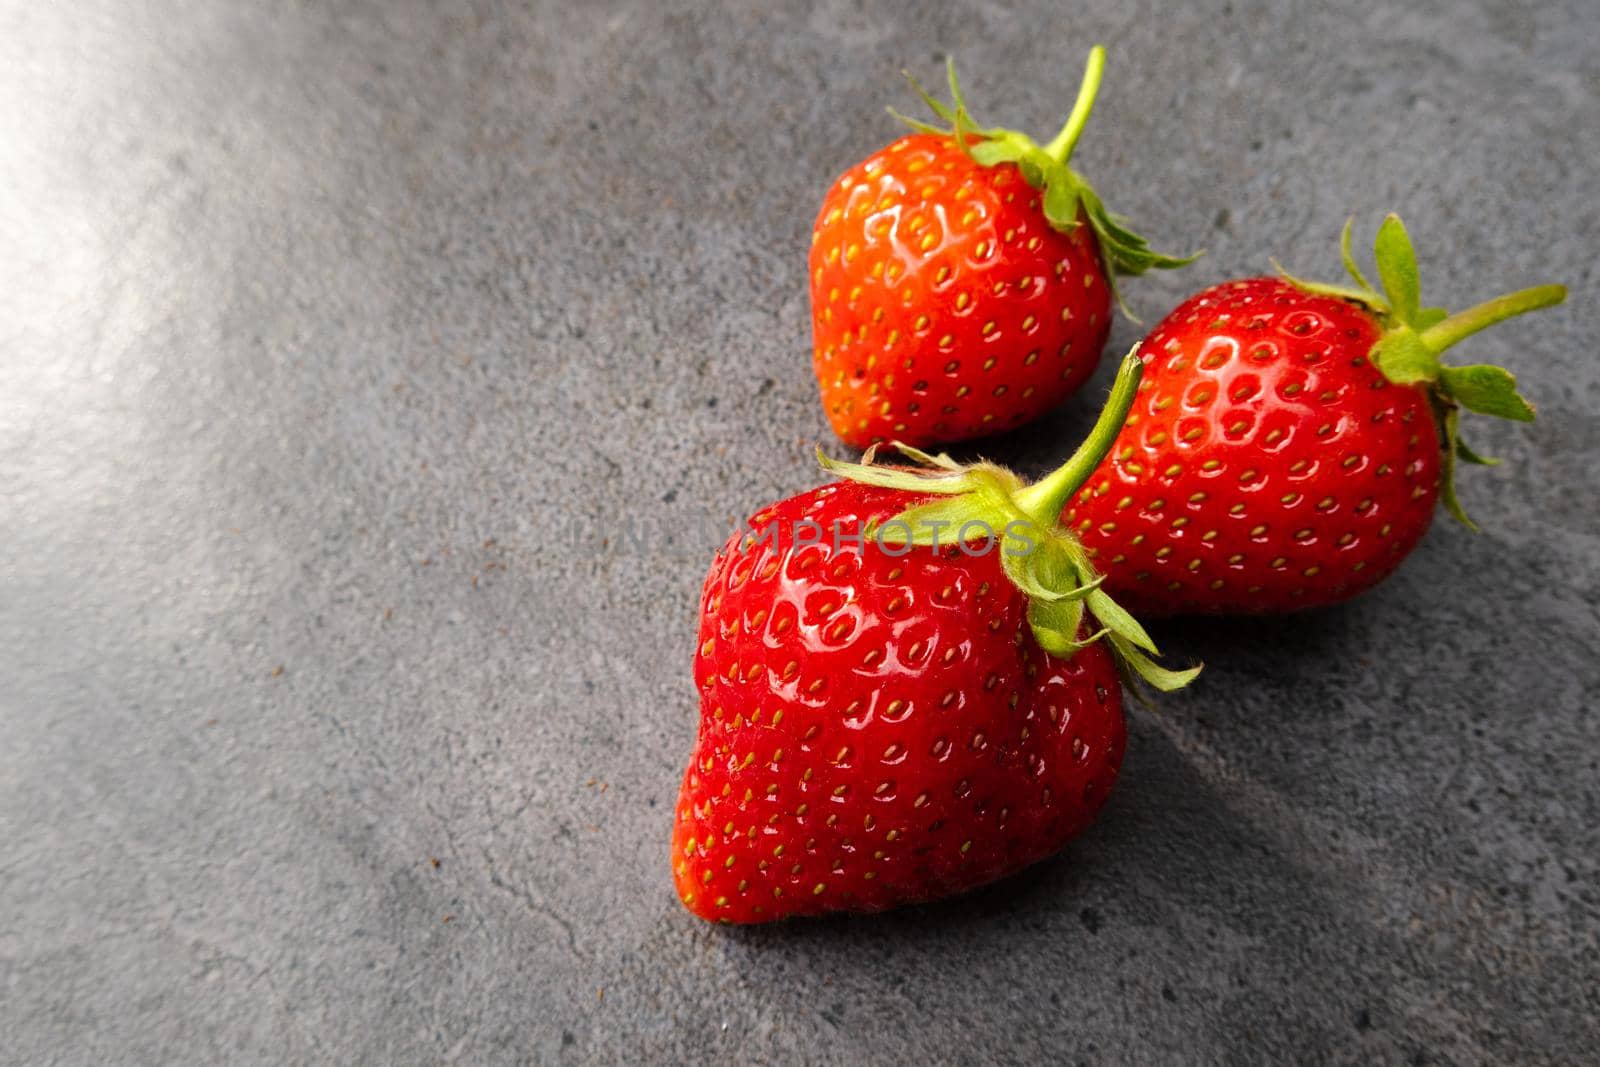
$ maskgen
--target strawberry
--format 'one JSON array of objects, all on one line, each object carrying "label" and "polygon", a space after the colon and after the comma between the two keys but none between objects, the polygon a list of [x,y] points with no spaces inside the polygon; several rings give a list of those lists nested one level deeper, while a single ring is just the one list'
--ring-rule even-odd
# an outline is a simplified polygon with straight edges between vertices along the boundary
[{"label": "strawberry", "polygon": [[1141,613],[1269,613],[1316,607],[1353,597],[1388,576],[1421,540],[1440,498],[1451,515],[1471,527],[1453,488],[1456,462],[1489,463],[1464,444],[1458,430],[1461,409],[1518,420],[1535,417],[1509,373],[1495,366],[1445,366],[1438,357],[1451,345],[1503,319],[1562,301],[1563,287],[1543,286],[1512,293],[1456,315],[1420,305],[1415,253],[1400,218],[1390,214],[1377,232],[1375,257],[1384,293],[1369,285],[1351,255],[1348,223],[1342,238],[1343,258],[1357,288],[1311,284],[1286,277],[1232,281],[1204,290],[1177,307],[1140,345],[1147,366],[1141,396],[1109,456],[1062,515],[1107,575],[1105,587]]},{"label": "strawberry", "polygon": [[840,910],[873,911],[956,893],[996,879],[1051,854],[1090,823],[1115,784],[1125,742],[1117,665],[1163,689],[1183,684],[1196,672],[1167,671],[1152,663],[1150,638],[1103,591],[1080,546],[1055,524],[1062,503],[1102,457],[1134,396],[1140,365],[1130,356],[1096,431],[1068,467],[1031,487],[996,466],[956,469],[947,459],[902,449],[932,472],[823,461],[843,479],[763,508],[717,555],[704,586],[694,676],[702,697],[699,731],[677,805],[672,844],[676,887],[687,908],[705,919],[744,923]]},{"label": "strawberry", "polygon": [[847,171],[829,188],[815,224],[810,259],[815,368],[829,422],[843,441],[858,447],[891,440],[917,445],[956,441],[1011,428],[1045,413],[1081,385],[1096,368],[1107,337],[1116,277],[1190,262],[1153,251],[1106,209],[1088,183],[1067,164],[1098,94],[1105,49],[1094,48],[1076,105],[1060,134],[1043,147],[1021,132],[976,127],[963,102],[952,64],[949,75],[953,106],[941,104],[912,83],[947,128],[903,119],[919,131],[894,142]]}]

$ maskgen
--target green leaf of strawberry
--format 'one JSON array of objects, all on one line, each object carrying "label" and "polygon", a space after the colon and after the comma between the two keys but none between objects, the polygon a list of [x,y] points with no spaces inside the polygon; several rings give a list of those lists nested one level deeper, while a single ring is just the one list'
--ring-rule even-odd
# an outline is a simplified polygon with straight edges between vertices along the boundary
[{"label": "green leaf of strawberry", "polygon": [[1461,367],[1441,367],[1439,383],[1442,391],[1461,406],[1476,413],[1519,421],[1534,421],[1535,413],[1533,407],[1517,390],[1515,378],[1503,368],[1491,365],[1474,365]]},{"label": "green leaf of strawberry", "polygon": [[1398,216],[1391,214],[1384,221],[1378,231],[1375,244],[1375,258],[1392,316],[1400,323],[1414,326],[1420,309],[1420,284],[1414,250],[1404,226]]}]

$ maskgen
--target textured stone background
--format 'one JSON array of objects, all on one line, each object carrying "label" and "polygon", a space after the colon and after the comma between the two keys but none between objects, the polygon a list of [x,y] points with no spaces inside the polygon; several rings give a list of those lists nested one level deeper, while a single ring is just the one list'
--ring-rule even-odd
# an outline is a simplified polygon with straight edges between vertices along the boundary
[{"label": "textured stone background", "polygon": [[[725,5],[119,0],[52,5],[0,0],[0,1060],[19,1063],[400,1062],[1580,1062],[1600,1044],[1599,565],[1595,282],[1600,26],[1591,0],[1421,0],[1386,7],[1224,0],[1043,5]],[[1473,437],[1507,464],[1464,477],[1481,536],[1442,523],[1391,584],[1355,604],[1282,623],[1168,624],[1163,643],[1211,664],[1194,690],[1133,714],[1126,776],[1102,822],[1059,859],[966,900],[880,918],[739,931],[703,926],[675,903],[665,859],[670,809],[696,715],[689,673],[697,589],[722,524],[818,480],[807,446],[828,436],[810,376],[804,258],[814,208],[832,175],[897,132],[881,105],[906,102],[900,67],[936,80],[945,49],[960,56],[980,115],[1048,133],[1062,117],[1093,41],[1111,47],[1107,87],[1078,159],[1113,204],[1170,247],[1209,249],[1194,269],[1129,286],[1148,321],[1197,286],[1284,263],[1330,277],[1340,223],[1400,208],[1419,242],[1429,296],[1459,305],[1526,283],[1567,281],[1571,303],[1470,345],[1514,368],[1543,411],[1536,426],[1480,426]],[[1086,429],[1106,377],[1052,418],[983,450],[1036,472]],[[600,543],[623,524],[653,536]]]}]

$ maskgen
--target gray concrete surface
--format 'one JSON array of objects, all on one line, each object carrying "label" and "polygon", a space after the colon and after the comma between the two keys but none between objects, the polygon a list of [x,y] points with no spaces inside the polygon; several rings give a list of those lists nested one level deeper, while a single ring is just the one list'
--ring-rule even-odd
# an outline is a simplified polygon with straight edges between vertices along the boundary
[{"label": "gray concrete surface", "polygon": [[[908,5],[534,5],[117,0],[54,6],[4,0],[0,12],[0,1060],[10,1063],[1590,1062],[1600,1041],[1600,772],[1600,563],[1595,276],[1600,28],[1591,0],[1424,0],[1378,8],[1224,0],[1023,6],[979,2],[910,16]],[[1472,346],[1514,368],[1543,410],[1538,424],[1475,430],[1506,465],[1464,477],[1481,536],[1441,523],[1394,582],[1360,602],[1288,623],[1162,626],[1164,643],[1211,664],[1194,690],[1133,713],[1126,777],[1101,823],[1061,858],[969,899],[874,919],[727,931],[692,920],[674,900],[664,856],[677,777],[694,729],[694,603],[719,525],[817,480],[807,446],[827,434],[810,378],[804,256],[814,206],[833,174],[891,136],[902,65],[933,79],[946,49],[960,56],[980,115],[1048,132],[1069,103],[1087,46],[1111,46],[1107,87],[1079,158],[1112,203],[1169,246],[1210,250],[1190,272],[1129,287],[1149,321],[1191,289],[1283,260],[1306,274],[1332,274],[1338,225],[1398,207],[1420,243],[1429,296],[1459,305],[1517,285],[1564,279],[1572,303]],[[1035,472],[1073,443],[1096,404],[1083,397],[1041,424],[982,449]]]}]

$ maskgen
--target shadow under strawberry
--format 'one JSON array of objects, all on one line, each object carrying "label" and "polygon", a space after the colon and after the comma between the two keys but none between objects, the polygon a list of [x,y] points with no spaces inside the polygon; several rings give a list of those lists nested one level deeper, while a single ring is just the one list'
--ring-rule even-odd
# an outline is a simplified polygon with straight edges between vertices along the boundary
[{"label": "shadow under strawberry", "polygon": [[1482,1035],[1463,1035],[1437,1015],[1419,1014],[1446,973],[1484,984],[1502,981],[1469,946],[1427,941],[1407,932],[1394,892],[1419,890],[1429,881],[1428,857],[1372,850],[1370,841],[1334,830],[1314,799],[1301,799],[1248,779],[1242,789],[1218,754],[1194,752],[1184,726],[1162,726],[1155,712],[1132,715],[1127,782],[1094,827],[1061,853],[1013,877],[958,897],[875,916],[837,915],[800,922],[726,928],[722,936],[753,982],[779,958],[785,973],[828,974],[845,990],[891,981],[916,1000],[936,974],[944,1000],[1044,997],[1064,1013],[1060,1021],[1038,1019],[1033,1027],[1071,1031],[1071,1009],[1091,986],[1114,986],[1136,1020],[1179,1000],[1200,1003],[1183,1014],[1210,1023],[1192,1034],[1187,1054],[1229,1062],[1306,1060],[1356,1041],[1371,1052],[1407,1056],[1424,1049],[1481,1052]]}]

